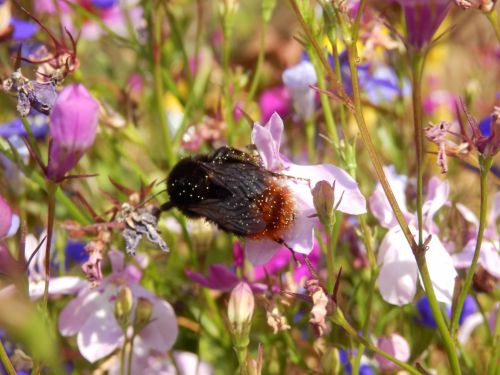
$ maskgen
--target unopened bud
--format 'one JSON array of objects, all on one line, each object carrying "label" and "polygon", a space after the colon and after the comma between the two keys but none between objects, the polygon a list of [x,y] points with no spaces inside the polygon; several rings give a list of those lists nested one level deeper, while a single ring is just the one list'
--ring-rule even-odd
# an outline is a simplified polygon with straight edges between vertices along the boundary
[{"label": "unopened bud", "polygon": [[333,375],[337,375],[340,370],[340,358],[338,349],[334,347],[328,347],[325,351],[321,357],[320,361],[322,369],[324,374]]},{"label": "unopened bud", "polygon": [[326,181],[322,180],[317,183],[312,190],[313,202],[315,208],[318,216],[322,224],[331,224],[332,217],[334,205],[334,190],[332,185]]},{"label": "unopened bud", "polygon": [[148,299],[143,297],[139,297],[138,300],[136,309],[134,322],[133,324],[135,332],[140,332],[144,327],[150,323],[153,310],[154,306],[152,302]]},{"label": "unopened bud", "polygon": [[115,309],[114,311],[115,317],[121,328],[124,330],[126,329],[129,321],[130,313],[132,309],[132,304],[133,300],[132,295],[130,288],[123,286],[119,291],[116,297],[115,304]]},{"label": "unopened bud", "polygon": [[228,317],[232,332],[234,336],[236,345],[239,346],[247,346],[249,341],[249,335],[253,313],[255,305],[253,293],[247,282],[240,282],[233,290],[231,293],[228,305]]}]

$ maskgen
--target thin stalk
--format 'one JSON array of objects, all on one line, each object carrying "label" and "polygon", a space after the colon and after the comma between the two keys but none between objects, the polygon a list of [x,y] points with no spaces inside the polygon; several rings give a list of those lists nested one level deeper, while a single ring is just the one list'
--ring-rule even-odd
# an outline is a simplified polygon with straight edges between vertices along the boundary
[{"label": "thin stalk", "polygon": [[[342,83],[342,77],[341,73],[340,60],[336,40],[329,40],[332,45],[332,53],[334,60],[334,65],[335,73],[338,78],[340,82],[341,85]],[[340,105],[339,108],[340,119],[340,123],[344,132],[344,134],[347,128],[347,121],[346,114],[344,106]]]},{"label": "thin stalk", "polygon": [[159,117],[164,148],[167,166],[172,166],[175,160],[175,156],[173,152],[173,146],[170,134],[170,130],[168,124],[165,111],[163,98],[164,98],[161,61],[161,22],[160,18],[161,14],[159,10],[151,14],[152,30],[151,46],[153,58],[153,68],[154,90],[155,102],[157,109],[157,113]]},{"label": "thin stalk", "polygon": [[461,374],[461,371],[454,343],[440,309],[434,290],[427,265],[425,255],[425,251],[421,251],[415,254],[420,274],[429,302],[431,309],[439,331],[440,332],[445,349],[448,355],[448,359],[453,374]]},{"label": "thin stalk", "polygon": [[130,345],[127,362],[127,375],[132,375],[132,370],[133,352],[133,348],[136,334],[134,333],[131,338],[130,341]]},{"label": "thin stalk", "polygon": [[258,87],[260,83],[260,79],[264,62],[265,53],[266,51],[265,44],[268,27],[268,23],[263,19],[261,30],[259,44],[259,50],[256,67],[249,91],[246,101],[248,103],[250,103],[254,97]]},{"label": "thin stalk", "polygon": [[245,375],[246,373],[246,363],[247,353],[248,351],[247,346],[235,346],[234,348],[236,352],[238,360],[240,372],[241,375]]},{"label": "thin stalk", "polygon": [[417,369],[410,365],[398,359],[383,351],[369,341],[365,337],[359,336],[355,329],[348,323],[340,309],[337,308],[332,317],[334,323],[341,326],[348,333],[352,339],[358,343],[362,344],[370,350],[382,356],[392,362],[398,365],[402,369],[407,371],[411,374],[416,375],[422,375]]},{"label": "thin stalk", "polygon": [[125,375],[125,369],[126,363],[125,365],[126,354],[126,350],[127,344],[128,342],[126,334],[124,337],[124,341],[123,345],[121,349],[120,358],[120,375]]},{"label": "thin stalk", "polygon": [[196,0],[196,7],[197,11],[196,22],[196,33],[194,51],[194,57],[195,61],[194,65],[193,74],[195,77],[199,68],[198,66],[199,62],[199,55],[200,47],[202,42],[203,20],[203,0]]},{"label": "thin stalk", "polygon": [[0,339],[0,360],[4,368],[7,372],[8,375],[17,375],[17,373],[10,360],[6,352],[2,341]]},{"label": "thin stalk", "polygon": [[451,334],[455,337],[458,329],[458,323],[463,307],[464,302],[472,283],[474,273],[476,269],[479,257],[486,224],[487,198],[487,181],[488,175],[492,162],[492,158],[480,156],[479,158],[480,170],[480,202],[479,225],[475,249],[471,264],[468,270],[463,287],[461,290],[454,309],[450,329]]},{"label": "thin stalk", "polygon": [[423,243],[423,180],[423,144],[424,136],[422,122],[422,99],[421,86],[422,70],[424,59],[424,55],[417,51],[411,58],[412,82],[412,99],[413,113],[414,135],[414,140],[416,153],[417,181],[417,191],[416,204],[418,228],[418,244],[420,247]]},{"label": "thin stalk", "polygon": [[233,118],[232,97],[230,92],[231,74],[229,63],[230,61],[230,40],[232,32],[232,20],[227,18],[231,18],[231,12],[227,12],[223,17],[223,40],[222,44],[223,62],[223,86],[224,108],[224,119],[226,123],[228,144],[231,145],[233,140],[233,131],[234,133]]},{"label": "thin stalk", "polygon": [[24,128],[26,131],[28,136],[28,140],[32,149],[33,149],[38,159],[41,160],[41,153],[33,133],[31,126],[27,120],[26,117],[21,116],[20,118]]},{"label": "thin stalk", "polygon": [[45,270],[45,281],[43,301],[43,305],[45,309],[47,309],[48,301],[49,284],[50,276],[50,252],[51,248],[53,231],[55,219],[55,204],[56,202],[55,195],[59,185],[51,181],[47,181],[47,203],[48,207],[47,226],[47,233],[45,251],[45,260],[44,264]]},{"label": "thin stalk", "polygon": [[315,144],[315,138],[316,130],[314,121],[312,117],[310,118],[305,120],[305,130],[306,134],[307,148],[308,158],[310,162],[314,162],[316,153]]},{"label": "thin stalk", "polygon": [[493,344],[491,347],[491,356],[488,369],[488,375],[497,375],[500,373],[498,360],[500,357],[500,305],[497,312],[495,331],[493,340]]},{"label": "thin stalk", "polygon": [[[361,231],[363,238],[363,242],[367,251],[368,260],[370,265],[370,277],[368,293],[368,300],[365,309],[365,320],[363,324],[362,331],[363,338],[367,336],[369,332],[371,312],[373,304],[373,297],[375,293],[377,276],[378,272],[375,255],[369,230],[366,220],[366,215],[360,215],[359,219]],[[357,353],[353,365],[353,374],[358,374],[362,357],[364,350],[364,345],[360,343],[357,349]]]},{"label": "thin stalk", "polygon": [[334,241],[334,235],[335,227],[337,223],[333,224],[326,227],[327,231],[326,251],[327,269],[328,274],[327,285],[327,291],[330,296],[333,293],[334,287],[335,274],[334,265],[336,253],[336,245]]},{"label": "thin stalk", "polygon": [[489,12],[485,13],[485,14],[493,28],[498,42],[500,42],[500,25],[497,17],[497,13],[495,7],[493,7],[493,9]]}]

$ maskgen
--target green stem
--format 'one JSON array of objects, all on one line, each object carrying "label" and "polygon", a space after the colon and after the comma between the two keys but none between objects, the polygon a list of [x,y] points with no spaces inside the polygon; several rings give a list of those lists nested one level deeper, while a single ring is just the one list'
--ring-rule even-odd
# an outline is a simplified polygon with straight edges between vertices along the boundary
[{"label": "green stem", "polygon": [[47,183],[47,203],[48,207],[47,226],[47,231],[45,251],[45,281],[43,301],[43,305],[45,309],[47,309],[48,301],[49,284],[50,276],[50,254],[52,239],[53,232],[55,219],[55,195],[58,188],[58,184],[48,180]]},{"label": "green stem", "polygon": [[496,323],[494,335],[493,342],[491,349],[492,354],[490,359],[488,371],[488,375],[498,375],[500,372],[499,362],[500,354],[500,307],[499,305],[496,317]]},{"label": "green stem", "polygon": [[230,92],[231,74],[229,63],[230,61],[230,40],[232,33],[232,22],[230,12],[227,12],[223,17],[223,41],[222,45],[223,51],[223,86],[224,108],[224,118],[226,123],[228,144],[232,146],[234,129],[233,122],[233,118],[232,97]]},{"label": "green stem", "polygon": [[424,285],[424,288],[428,298],[431,309],[448,356],[448,360],[453,374],[461,374],[459,362],[454,343],[440,309],[434,290],[427,265],[425,255],[425,251],[419,251],[414,253],[420,273],[421,278]]},{"label": "green stem", "polygon": [[120,358],[120,375],[125,375],[125,369],[126,363],[125,365],[126,353],[126,348],[128,341],[127,337],[128,336],[124,335],[124,341],[123,345],[121,349]]},{"label": "green stem", "polygon": [[489,12],[485,13],[485,14],[493,28],[498,42],[500,42],[500,25],[498,20],[497,15],[495,8],[494,8]]},{"label": "green stem", "polygon": [[133,348],[136,334],[134,333],[131,338],[130,341],[130,346],[128,354],[127,365],[127,375],[132,375],[132,371],[133,353]]},{"label": "green stem", "polygon": [[[363,238],[363,242],[367,251],[368,260],[370,265],[370,277],[368,295],[368,300],[366,306],[364,307],[365,311],[365,320],[363,324],[362,331],[363,337],[366,337],[369,332],[371,312],[373,304],[373,297],[375,293],[376,283],[378,272],[375,255],[373,248],[369,229],[366,220],[366,215],[360,215],[359,218],[361,231]],[[362,357],[364,350],[364,345],[360,343],[357,349],[357,353],[353,365],[353,374],[358,374]]]},{"label": "green stem", "polygon": [[474,273],[476,269],[480,253],[484,232],[486,225],[487,197],[487,178],[493,159],[490,157],[484,157],[480,155],[479,159],[480,169],[480,202],[479,225],[477,236],[475,249],[471,264],[468,270],[463,287],[460,292],[459,296],[453,310],[453,314],[450,329],[451,333],[455,338],[458,328],[459,318],[461,314],[464,302],[472,283]]},{"label": "green stem", "polygon": [[10,360],[6,352],[2,341],[0,339],[0,360],[4,368],[7,372],[8,375],[16,375],[17,373]]},{"label": "green stem", "polygon": [[338,224],[336,223],[325,228],[327,235],[326,248],[327,270],[328,274],[327,287],[327,291],[330,296],[333,293],[335,276],[335,271],[334,266],[336,251],[336,245],[334,241],[334,237],[335,227]]},{"label": "green stem", "polygon": [[308,158],[311,163],[314,163],[316,154],[315,143],[315,138],[316,130],[314,121],[312,117],[306,120],[305,121],[305,128],[306,134],[307,148]]},{"label": "green stem", "polygon": [[411,374],[420,375],[420,373],[417,369],[410,365],[402,361],[401,361],[380,349],[364,337],[358,335],[355,329],[348,323],[340,309],[337,308],[333,314],[332,319],[334,323],[342,327],[349,334],[352,339],[358,343],[362,344],[370,350],[378,354],[396,364]]},{"label": "green stem", "polygon": [[424,57],[421,53],[417,52],[411,57],[412,77],[412,100],[413,112],[414,138],[416,154],[417,182],[417,193],[416,202],[418,229],[418,244],[420,247],[423,243],[423,161],[423,142],[424,136],[422,122],[422,103],[421,82]]},{"label": "green stem", "polygon": [[268,27],[268,23],[264,20],[262,24],[260,36],[260,45],[258,57],[256,66],[254,74],[249,91],[246,101],[248,103],[250,103],[254,97],[258,87],[259,87],[260,79],[264,62],[265,53],[266,51],[265,44]]},{"label": "green stem", "polygon": [[159,10],[151,14],[152,29],[151,48],[152,49],[153,63],[154,95],[161,128],[161,133],[163,137],[163,144],[165,151],[167,166],[172,166],[175,161],[175,156],[173,152],[173,146],[165,110],[164,105],[164,96],[162,75],[161,58],[162,53],[161,48],[161,22],[160,18],[161,14]]},{"label": "green stem", "polygon": [[240,375],[245,375],[246,373],[246,366],[247,350],[247,346],[237,347],[236,345],[234,348],[236,352],[238,359],[239,367],[240,371]]}]

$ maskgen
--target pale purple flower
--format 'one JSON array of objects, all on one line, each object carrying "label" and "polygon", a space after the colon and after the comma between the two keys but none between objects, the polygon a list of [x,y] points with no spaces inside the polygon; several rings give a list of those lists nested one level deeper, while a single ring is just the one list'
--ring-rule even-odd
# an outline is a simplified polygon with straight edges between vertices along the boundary
[{"label": "pale purple flower", "polygon": [[451,4],[451,0],[396,0],[402,6],[406,22],[407,34],[407,41],[409,45],[417,49],[421,49],[428,44],[447,14]]},{"label": "pale purple flower", "polygon": [[[383,351],[389,354],[399,360],[405,362],[409,359],[410,355],[410,348],[407,341],[401,336],[393,333],[388,336],[379,337],[377,341],[377,347]],[[375,358],[379,365],[381,371],[386,372],[390,372],[399,369],[397,365],[385,358],[377,354],[376,353]]]},{"label": "pale purple flower", "polygon": [[[131,374],[138,374],[173,375],[211,375],[215,372],[210,364],[202,360],[194,353],[183,351],[174,351],[171,357],[165,354],[150,350],[139,342],[134,344],[134,350],[132,358]],[[117,355],[113,365],[109,371],[109,375],[120,375],[120,362]],[[126,358],[125,364],[127,369],[128,362]]]},{"label": "pale purple flower", "polygon": [[13,215],[12,211],[10,207],[0,194],[0,239],[7,236],[11,227]]},{"label": "pale purple flower", "polygon": [[98,122],[99,106],[97,102],[83,85],[79,84],[71,84],[66,87],[60,92],[52,109],[50,116],[50,128],[51,140],[47,170],[47,177],[54,181],[60,181],[70,169],[74,167],[83,155],[92,145],[96,135]]},{"label": "pale purple flower", "polygon": [[300,63],[285,70],[282,75],[282,80],[292,97],[294,108],[299,118],[306,120],[311,119],[314,113],[315,95],[315,91],[310,87],[317,83],[317,77],[313,65],[308,61],[301,61]]},{"label": "pale purple flower", "polygon": [[[229,267],[223,264],[213,264],[208,267],[208,275],[206,276],[200,273],[194,272],[190,270],[186,270],[186,274],[190,279],[199,284],[210,289],[224,291],[222,292],[227,292],[231,290],[242,281]],[[267,289],[266,285],[262,284],[255,284],[251,283],[250,285],[253,290],[257,292],[261,292]]]},{"label": "pale purple flower", "polygon": [[[496,221],[500,213],[500,191],[493,196],[493,201],[483,239],[479,256],[478,262],[488,273],[497,278],[500,278],[500,256],[497,249],[500,249],[500,237],[496,228]],[[474,228],[469,235],[469,240],[461,251],[453,255],[455,267],[459,269],[470,267],[477,242],[477,233],[479,226],[479,220],[472,211],[462,204],[457,203],[456,207],[467,222],[471,223]]]},{"label": "pale purple flower", "polygon": [[[380,183],[370,198],[370,206],[374,215],[382,225],[389,229],[381,243],[376,261],[380,267],[378,278],[379,289],[384,300],[394,305],[403,305],[411,302],[415,295],[417,287],[418,267],[412,251],[394,217],[386,197],[381,192]],[[434,215],[443,205],[447,204],[449,186],[447,181],[441,181],[434,176],[429,182],[426,200],[423,205],[423,239],[432,234],[428,249],[425,254],[431,279],[438,302],[451,303],[455,283],[456,271],[451,257],[437,235],[439,230],[433,220]],[[417,217],[407,211],[404,196],[404,177],[397,175],[386,168],[388,180],[407,220],[412,234],[417,237]]]},{"label": "pale purple flower", "polygon": [[[263,126],[255,122],[252,133],[252,141],[255,145],[263,162],[264,167],[270,171],[291,177],[282,180],[292,192],[295,202],[295,219],[288,231],[283,234],[283,240],[293,251],[307,255],[311,252],[314,246],[314,228],[318,221],[314,216],[315,211],[311,189],[317,182],[324,180],[331,184],[335,181],[335,200],[339,211],[354,215],[366,213],[366,202],[355,181],[347,172],[331,164],[307,165],[297,165],[290,162],[280,155],[279,150],[284,127],[282,119],[275,113],[271,117],[267,124]],[[246,250],[249,260],[255,265],[263,264],[270,260],[274,254],[282,245],[274,241],[268,240],[247,240],[246,245]]]},{"label": "pale purple flower", "polygon": [[77,344],[81,354],[90,362],[94,362],[108,355],[123,345],[124,336],[114,316],[114,299],[123,285],[131,289],[135,306],[139,297],[145,298],[153,303],[153,309],[151,321],[145,328],[138,333],[136,341],[137,345],[142,345],[149,350],[164,352],[168,351],[175,342],[178,332],[175,313],[171,305],[138,284],[142,274],[136,267],[131,265],[125,266],[123,253],[112,249],[108,254],[111,261],[112,273],[104,278],[98,288],[91,288],[90,284],[79,292],[78,296],[67,304],[61,312],[59,320],[59,331],[64,336],[70,336],[77,335]]}]

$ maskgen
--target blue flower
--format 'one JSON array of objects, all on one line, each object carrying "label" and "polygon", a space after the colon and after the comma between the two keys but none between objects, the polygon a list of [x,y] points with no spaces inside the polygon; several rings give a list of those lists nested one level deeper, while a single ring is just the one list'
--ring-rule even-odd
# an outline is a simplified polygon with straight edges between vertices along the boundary
[{"label": "blue flower", "polygon": [[116,5],[117,1],[115,0],[92,0],[92,5],[98,8],[103,9],[107,9],[112,7]]},{"label": "blue flower", "polygon": [[12,37],[13,40],[19,41],[31,38],[38,30],[39,26],[34,22],[21,20],[14,17],[11,17],[10,23],[13,28],[13,32]]},{"label": "blue flower", "polygon": [[89,259],[89,255],[85,250],[85,244],[81,242],[72,240],[68,240],[65,247],[65,261],[66,269],[68,269],[72,263],[80,264],[83,263]]},{"label": "blue flower", "polygon": [[[344,373],[349,375],[352,374],[352,366],[350,362],[349,361],[349,351],[340,349],[339,352],[340,361],[344,367]],[[360,366],[359,370],[359,374],[362,375],[374,375],[375,373],[371,366],[362,363]],[[356,354],[355,349],[352,353],[353,358]]]},{"label": "blue flower", "polygon": [[[416,306],[420,316],[416,320],[423,325],[432,328],[436,328],[436,323],[427,297],[425,296],[417,300]],[[464,304],[459,320],[460,325],[464,322],[466,318],[477,311],[477,306],[475,301],[472,296],[467,296],[465,299]],[[445,310],[448,317],[451,317],[451,308],[449,305],[445,305]]]},{"label": "blue flower", "polygon": [[[27,118],[28,122],[30,123],[33,134],[37,139],[44,139],[49,129],[48,124],[48,118],[46,115],[40,114],[32,110],[32,112]],[[14,120],[1,124],[0,125],[0,136],[7,139],[13,136],[25,137],[27,133],[20,118],[15,118]]]}]

